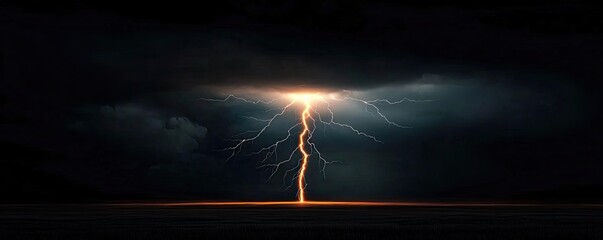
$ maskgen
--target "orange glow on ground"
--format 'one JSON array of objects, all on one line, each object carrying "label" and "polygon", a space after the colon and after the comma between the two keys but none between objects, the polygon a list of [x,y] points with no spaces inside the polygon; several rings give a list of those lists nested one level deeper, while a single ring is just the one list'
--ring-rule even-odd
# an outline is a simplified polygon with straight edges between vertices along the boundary
[{"label": "orange glow on ground", "polygon": [[[306,201],[302,202],[296,201],[231,201],[213,202],[210,201],[206,202],[182,202],[160,203],[135,203],[111,204],[109,205],[126,206],[202,206],[214,206],[216,207],[239,206],[243,207],[250,206],[301,207],[307,206],[310,207],[314,206],[319,207],[339,206],[344,207],[386,207],[390,206],[425,207],[521,207],[552,206],[549,204],[515,203],[489,203],[477,202],[473,203],[469,202],[388,202],[366,201]],[[584,206],[590,206],[599,207],[603,206],[599,204],[588,204]]]}]

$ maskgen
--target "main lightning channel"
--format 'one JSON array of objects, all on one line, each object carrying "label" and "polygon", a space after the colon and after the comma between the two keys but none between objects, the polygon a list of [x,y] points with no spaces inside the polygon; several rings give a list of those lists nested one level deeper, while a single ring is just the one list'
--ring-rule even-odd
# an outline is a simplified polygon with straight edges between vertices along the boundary
[{"label": "main lightning channel", "polygon": [[309,155],[306,151],[304,147],[306,140],[305,136],[309,136],[310,132],[307,120],[310,116],[310,112],[311,106],[309,100],[304,100],[305,107],[302,113],[301,120],[304,128],[303,129],[299,136],[299,149],[303,156],[298,176],[298,201],[302,204],[305,200],[305,174],[307,166]]}]

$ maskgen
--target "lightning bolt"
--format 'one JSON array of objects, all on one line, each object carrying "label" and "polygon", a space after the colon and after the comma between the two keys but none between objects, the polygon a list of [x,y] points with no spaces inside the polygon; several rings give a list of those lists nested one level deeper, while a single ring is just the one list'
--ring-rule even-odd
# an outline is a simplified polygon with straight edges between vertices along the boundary
[{"label": "lightning bolt", "polygon": [[307,166],[309,156],[310,156],[304,147],[306,141],[305,136],[310,135],[310,129],[309,131],[308,121],[307,121],[310,116],[310,112],[311,106],[308,100],[304,100],[305,107],[302,113],[301,121],[303,125],[303,129],[299,136],[299,140],[298,149],[303,155],[302,159],[302,163],[299,171],[298,178],[298,199],[302,204],[305,200],[305,186],[306,188],[305,179],[305,174]]},{"label": "lightning bolt", "polygon": [[[326,133],[326,126],[337,127],[351,131],[360,136],[371,140],[376,143],[383,144],[385,143],[372,135],[364,132],[346,123],[335,121],[335,114],[328,99],[340,102],[348,101],[362,104],[366,112],[381,119],[386,123],[397,128],[411,128],[392,121],[380,111],[378,104],[396,105],[405,102],[429,102],[434,100],[416,100],[405,98],[395,101],[384,99],[365,100],[348,96],[341,98],[337,98],[333,96],[328,97],[318,94],[290,94],[291,101],[283,107],[274,109],[269,109],[263,112],[278,111],[271,117],[266,119],[249,116],[240,116],[246,119],[252,120],[264,124],[261,128],[238,133],[227,140],[235,142],[232,146],[217,151],[231,151],[226,161],[236,157],[241,152],[244,144],[252,143],[263,135],[272,125],[274,121],[286,114],[291,107],[297,103],[301,103],[303,107],[300,113],[299,121],[287,130],[287,135],[271,144],[248,154],[246,156],[265,154],[259,167],[271,171],[268,181],[286,164],[292,162],[297,152],[300,156],[295,166],[286,170],[283,176],[283,183],[291,172],[295,172],[291,178],[291,183],[285,190],[293,186],[294,181],[296,181],[298,203],[306,202],[306,173],[311,156],[316,156],[319,168],[324,178],[326,178],[326,165],[339,161],[329,161],[324,158],[312,139],[317,128],[317,123],[322,124]],[[242,101],[243,103],[270,105],[280,100],[279,98],[266,101],[262,100],[250,100],[236,95],[229,95],[223,99],[200,98],[200,100],[212,102]],[[297,147],[289,154],[288,158],[281,160],[278,155],[278,146],[288,141],[297,129]],[[321,114],[321,110],[329,113],[326,118]],[[242,137],[250,134],[252,137]],[[274,158],[274,162],[269,161]]]}]

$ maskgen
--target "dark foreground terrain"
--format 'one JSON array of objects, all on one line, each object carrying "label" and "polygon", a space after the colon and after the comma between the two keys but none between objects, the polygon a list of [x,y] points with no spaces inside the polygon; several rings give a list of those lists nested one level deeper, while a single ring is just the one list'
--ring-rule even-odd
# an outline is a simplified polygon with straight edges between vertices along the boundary
[{"label": "dark foreground terrain", "polygon": [[603,208],[599,206],[573,205],[535,206],[374,206],[370,207],[338,206],[312,206],[308,207],[292,206],[155,206],[67,205],[2,205],[0,209],[0,240],[17,239],[286,239],[306,239],[310,240],[327,239],[603,239]]}]

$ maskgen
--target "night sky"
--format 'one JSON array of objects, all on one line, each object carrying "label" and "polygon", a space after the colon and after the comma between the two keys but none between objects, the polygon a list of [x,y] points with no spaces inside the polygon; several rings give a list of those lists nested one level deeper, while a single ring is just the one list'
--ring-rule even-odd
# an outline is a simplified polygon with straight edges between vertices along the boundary
[{"label": "night sky", "polygon": [[[326,158],[342,162],[327,166],[325,180],[311,161],[308,179],[307,197],[312,200],[439,201],[502,201],[597,202],[603,200],[603,141],[601,87],[603,55],[603,8],[572,1],[551,1],[529,4],[510,1],[477,5],[417,1],[399,5],[391,1],[221,1],[209,5],[179,2],[131,4],[100,1],[85,3],[74,1],[5,2],[0,5],[1,54],[0,83],[0,176],[1,202],[79,202],[177,200],[295,200],[295,189],[286,189],[281,173],[269,181],[257,158],[242,156],[227,162],[228,153],[214,151],[232,145],[226,139],[238,132],[256,129],[261,125],[242,116],[265,118],[273,106],[246,104],[239,101],[207,102],[199,98],[223,98],[234,92],[251,98],[267,100],[262,92],[289,92],[298,89],[352,94],[365,99],[422,99],[428,102],[407,102],[394,106],[383,106],[382,112],[393,120],[411,128],[399,129],[388,125],[366,113],[363,105],[347,104],[334,108],[338,121],[349,123],[384,141],[381,145],[346,131],[319,127],[317,142]],[[254,144],[257,148],[286,133],[286,127],[274,128]],[[295,113],[283,122],[295,121]]]}]

